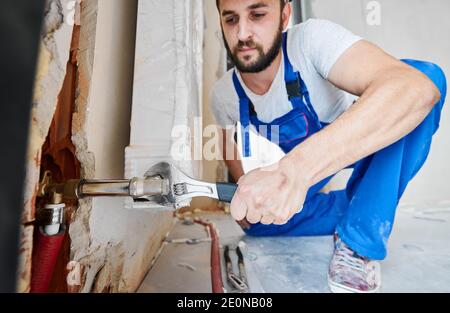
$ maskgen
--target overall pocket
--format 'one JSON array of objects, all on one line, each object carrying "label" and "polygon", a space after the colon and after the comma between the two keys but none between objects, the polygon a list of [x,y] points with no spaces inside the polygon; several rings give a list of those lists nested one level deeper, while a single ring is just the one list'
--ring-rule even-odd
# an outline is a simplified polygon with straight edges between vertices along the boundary
[{"label": "overall pocket", "polygon": [[309,136],[309,123],[306,115],[302,111],[294,109],[282,117],[276,119],[270,123],[259,123],[258,130],[259,134],[276,144],[286,153],[287,153],[294,147],[300,143]]},{"label": "overall pocket", "polygon": [[279,125],[274,129],[278,128],[279,134],[278,132],[279,145],[288,144],[294,142],[300,142],[306,138],[309,134],[309,125],[308,120],[305,114],[298,110],[293,110],[286,115],[281,118],[272,125]]}]

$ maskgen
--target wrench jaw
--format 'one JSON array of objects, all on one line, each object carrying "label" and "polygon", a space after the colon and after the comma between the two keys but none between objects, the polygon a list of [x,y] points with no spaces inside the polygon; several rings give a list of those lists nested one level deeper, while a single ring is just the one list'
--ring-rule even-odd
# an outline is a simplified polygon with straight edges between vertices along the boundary
[{"label": "wrench jaw", "polygon": [[192,178],[180,171],[178,171],[178,176],[173,186],[173,191],[175,198],[175,205],[189,201],[194,197],[206,197],[218,199],[218,195],[217,188],[215,184],[199,181]]},{"label": "wrench jaw", "polygon": [[169,192],[165,195],[147,197],[147,199],[163,206],[173,206],[177,209],[187,206],[191,201],[193,197],[203,196],[218,199],[217,186],[214,184],[195,180],[184,173],[172,164],[165,162],[160,162],[152,167],[150,170],[145,173],[145,177],[158,177],[168,181],[170,188]]}]

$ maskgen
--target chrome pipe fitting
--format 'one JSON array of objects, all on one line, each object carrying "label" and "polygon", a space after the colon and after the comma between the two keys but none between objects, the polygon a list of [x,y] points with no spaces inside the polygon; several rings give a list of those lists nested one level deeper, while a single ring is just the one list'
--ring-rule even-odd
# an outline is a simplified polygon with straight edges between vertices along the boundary
[{"label": "chrome pipe fitting", "polygon": [[65,206],[64,202],[59,204],[47,204],[42,208],[37,211],[37,223],[44,227],[44,232],[48,235],[55,235],[59,233],[60,228],[61,224],[64,224],[65,220]]}]

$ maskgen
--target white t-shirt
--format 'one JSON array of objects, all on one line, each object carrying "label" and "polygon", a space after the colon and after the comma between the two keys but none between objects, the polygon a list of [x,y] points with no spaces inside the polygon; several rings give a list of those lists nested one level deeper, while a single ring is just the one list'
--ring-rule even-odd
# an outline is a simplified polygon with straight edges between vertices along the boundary
[{"label": "white t-shirt", "polygon": [[[299,72],[308,89],[312,104],[321,122],[331,123],[340,115],[349,108],[357,97],[337,88],[327,80],[330,71],[337,60],[347,49],[362,38],[352,33],[343,27],[330,21],[317,19],[311,19],[303,23],[299,24],[288,30],[287,52],[294,69]],[[284,77],[284,56],[275,79],[267,93],[263,95],[256,95],[246,87],[238,71],[237,75],[247,95],[253,104],[259,120],[268,123],[292,110],[292,105],[288,98]],[[233,68],[214,84],[210,100],[210,106],[218,125],[223,128],[234,125],[239,119],[239,99],[234,87],[232,79]]]}]

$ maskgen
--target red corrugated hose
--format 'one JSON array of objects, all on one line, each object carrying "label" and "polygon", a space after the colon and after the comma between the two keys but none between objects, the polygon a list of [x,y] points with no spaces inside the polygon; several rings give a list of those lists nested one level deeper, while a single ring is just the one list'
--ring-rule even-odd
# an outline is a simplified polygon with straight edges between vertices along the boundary
[{"label": "red corrugated hose", "polygon": [[59,233],[55,235],[49,236],[44,232],[43,227],[39,227],[39,231],[35,246],[33,250],[32,273],[30,288],[30,293],[43,293],[48,292],[49,287],[58,256],[61,249],[65,233],[65,228],[62,224]]}]

